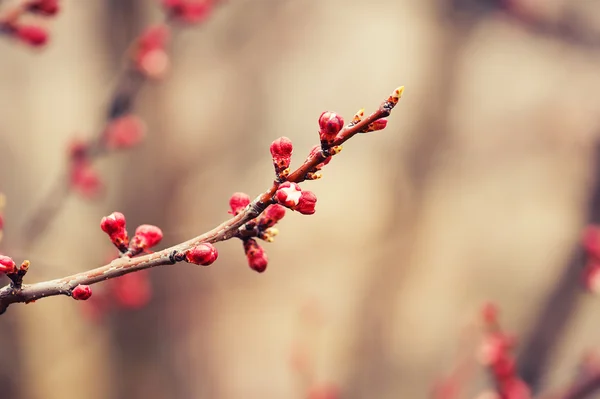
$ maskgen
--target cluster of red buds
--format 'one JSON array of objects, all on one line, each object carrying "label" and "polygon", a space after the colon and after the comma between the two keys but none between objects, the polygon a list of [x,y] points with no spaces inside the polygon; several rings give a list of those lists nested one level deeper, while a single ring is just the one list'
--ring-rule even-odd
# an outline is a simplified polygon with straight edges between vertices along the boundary
[{"label": "cluster of red buds", "polygon": [[497,395],[498,399],[532,399],[531,391],[527,384],[518,376],[516,369],[516,363],[513,351],[517,343],[515,337],[504,332],[501,328],[498,319],[498,310],[496,306],[492,304],[486,304],[482,310],[482,317],[485,331],[482,344],[479,349],[478,358],[481,364],[487,367],[495,383]]},{"label": "cluster of red buds", "polygon": [[28,14],[36,14],[45,17],[51,17],[56,15],[59,10],[59,0],[26,0],[8,11],[0,18],[0,33],[5,33],[24,43],[34,47],[39,47],[45,45],[48,40],[48,33],[46,29],[38,25],[22,22],[22,17]]},{"label": "cluster of red buds", "polygon": [[[185,242],[156,252],[150,251],[162,241],[163,233],[157,226],[147,224],[139,225],[131,238],[128,234],[125,215],[117,211],[101,219],[100,226],[120,253],[119,258],[94,270],[82,272],[64,278],[37,284],[21,285],[23,276],[29,267],[29,262],[24,262],[19,269],[12,259],[4,256],[0,258],[0,273],[5,273],[14,283],[0,290],[0,314],[12,303],[26,303],[45,297],[57,295],[69,295],[78,300],[87,300],[92,296],[91,284],[120,277],[103,290],[109,293],[110,302],[125,308],[136,308],[148,302],[151,296],[149,283],[143,270],[158,266],[171,265],[182,261],[207,267],[217,260],[218,252],[213,243],[234,238],[241,239],[249,267],[256,272],[264,272],[268,264],[268,256],[258,240],[272,242],[278,233],[276,225],[286,214],[288,209],[306,215],[314,214],[317,199],[315,194],[300,187],[299,183],[321,177],[321,171],[341,149],[341,144],[356,134],[377,130],[385,127],[385,123],[377,122],[386,119],[404,91],[402,87],[395,90],[377,110],[363,120],[364,113],[360,110],[351,123],[344,127],[342,118],[331,112],[324,112],[319,119],[319,133],[321,144],[312,148],[305,160],[294,172],[290,172],[293,145],[290,139],[282,137],[274,141],[270,147],[275,173],[275,178],[270,189],[253,200],[245,193],[234,193],[229,201],[230,213],[233,217],[210,231]],[[100,182],[96,173],[91,167],[91,158],[109,146],[114,148],[134,145],[143,135],[143,123],[136,117],[117,112],[99,141],[88,143],[76,142],[70,147],[71,175],[71,184],[84,194],[90,195],[97,192]],[[311,398],[330,397],[335,390],[315,388]]]},{"label": "cluster of red buds", "polygon": [[134,235],[130,241],[126,228],[126,220],[124,215],[118,211],[111,214],[101,219],[100,227],[106,233],[113,244],[121,253],[131,257],[139,254],[159,244],[163,237],[161,229],[156,226],[147,224],[140,225],[136,230]]},{"label": "cluster of red buds", "polygon": [[179,22],[192,24],[204,22],[209,16],[214,6],[215,0],[162,0],[162,4],[165,10],[170,17]]},{"label": "cluster of red buds", "polygon": [[[266,270],[268,263],[268,257],[263,247],[254,238],[258,238],[267,242],[273,242],[275,237],[278,233],[278,229],[274,227],[285,215],[286,212],[284,207],[278,204],[274,204],[267,207],[265,211],[256,219],[247,223],[238,230],[238,237],[243,241],[243,248],[250,268],[260,273]],[[237,192],[232,195],[229,202],[230,208],[229,214],[237,215],[250,205],[250,197],[244,193]]]},{"label": "cluster of red buds", "polygon": [[584,268],[582,277],[584,286],[592,293],[600,293],[600,226],[594,225],[590,225],[584,230],[582,242],[583,247],[587,255],[586,263]]}]

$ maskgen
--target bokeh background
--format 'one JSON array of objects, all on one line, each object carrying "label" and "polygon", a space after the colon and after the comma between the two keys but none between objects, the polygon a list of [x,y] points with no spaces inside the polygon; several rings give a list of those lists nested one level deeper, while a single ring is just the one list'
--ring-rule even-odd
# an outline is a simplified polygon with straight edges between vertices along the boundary
[{"label": "bokeh background", "polygon": [[[520,337],[520,369],[536,390],[551,390],[569,383],[583,354],[600,346],[599,300],[578,286],[582,261],[578,246],[581,228],[600,216],[597,140],[600,133],[600,3],[589,0],[420,0],[294,0],[230,0],[222,4],[205,24],[180,30],[172,42],[170,71],[163,81],[145,84],[133,109],[148,124],[148,139],[139,147],[103,158],[96,164],[106,184],[106,196],[93,202],[71,195],[42,236],[32,244],[20,233],[28,216],[64,168],[67,145],[74,136],[91,136],[102,126],[107,102],[128,45],[148,24],[161,20],[161,11],[155,0],[63,0],[61,14],[45,23],[52,35],[50,45],[38,52],[2,36],[0,44],[0,190],[8,197],[2,252],[32,261],[29,282],[58,277],[102,265],[111,247],[97,225],[101,217],[117,209],[127,215],[129,227],[148,222],[164,228],[164,247],[206,231],[226,218],[230,193],[241,190],[255,196],[269,187],[273,175],[268,144],[283,134],[293,139],[296,166],[317,140],[317,118],[323,110],[333,110],[349,118],[361,107],[373,111],[397,85],[407,88],[385,131],[354,138],[324,171],[324,179],[303,184],[319,196],[316,215],[289,214],[281,223],[276,243],[266,245],[271,264],[262,276],[248,269],[239,241],[221,242],[219,261],[209,268],[180,265],[150,271],[153,297],[143,310],[114,309],[100,319],[87,318],[82,303],[59,297],[10,308],[0,321],[0,398],[54,399],[69,396],[93,398],[305,398],[308,384],[337,384],[344,398],[428,398],[437,379],[449,372],[466,346],[475,345],[479,336],[471,329],[481,303],[490,300],[499,305],[505,327]],[[476,365],[462,397],[473,398],[490,383]],[[310,365],[310,377],[297,372],[298,356]]]}]

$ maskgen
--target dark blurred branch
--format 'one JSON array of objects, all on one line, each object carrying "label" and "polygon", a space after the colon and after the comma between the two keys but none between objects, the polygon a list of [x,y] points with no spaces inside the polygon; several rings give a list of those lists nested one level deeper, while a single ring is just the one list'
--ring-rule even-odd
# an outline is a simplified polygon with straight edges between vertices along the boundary
[{"label": "dark blurred branch", "polygon": [[[103,127],[97,130],[96,134],[87,143],[88,155],[91,160],[96,160],[110,153],[110,151],[106,145],[104,133],[111,122],[123,115],[130,112],[141,89],[147,78],[141,73],[131,67],[127,67],[122,71],[117,79],[117,83],[106,111],[106,117]],[[51,184],[51,188],[47,192],[38,202],[24,224],[22,234],[24,244],[30,246],[41,237],[64,204],[71,191],[69,175],[70,169],[67,166]]]},{"label": "dark blurred branch", "polygon": [[[580,284],[581,273],[584,261],[584,254],[582,248],[577,244],[562,274],[550,292],[535,321],[528,337],[523,343],[523,350],[518,359],[520,374],[535,392],[538,389],[558,340],[562,337],[567,327],[577,305],[583,293]],[[596,152],[595,168],[596,174],[594,186],[589,203],[587,222],[592,223],[600,222],[600,144]]]},{"label": "dark blurred branch", "polygon": [[576,381],[562,393],[552,395],[541,395],[539,399],[583,399],[592,397],[592,395],[600,390],[600,370],[595,370],[594,372]]},{"label": "dark blurred branch", "polygon": [[526,12],[513,5],[508,4],[501,8],[509,17],[518,22],[524,27],[532,32],[537,34],[555,38],[566,42],[572,45],[580,46],[590,48],[600,48],[600,32],[591,28],[588,24],[582,22],[575,12],[566,11],[558,20],[550,20],[540,15],[540,13]]}]

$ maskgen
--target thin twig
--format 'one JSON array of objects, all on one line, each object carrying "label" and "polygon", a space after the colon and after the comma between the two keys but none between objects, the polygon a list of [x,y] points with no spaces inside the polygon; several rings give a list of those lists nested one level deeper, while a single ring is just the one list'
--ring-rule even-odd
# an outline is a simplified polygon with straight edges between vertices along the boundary
[{"label": "thin twig", "polygon": [[[0,314],[4,312],[11,303],[28,303],[47,297],[59,295],[71,295],[73,289],[79,285],[90,285],[137,271],[160,266],[171,265],[185,260],[187,251],[202,243],[213,243],[227,240],[236,236],[240,227],[249,221],[257,217],[271,204],[275,203],[274,196],[281,182],[274,181],[271,188],[251,202],[242,212],[209,231],[182,243],[154,253],[132,258],[122,257],[100,267],[58,279],[28,285],[24,284],[19,287],[13,284],[0,288]],[[356,134],[365,131],[370,124],[389,115],[402,93],[402,88],[382,103],[379,109],[358,123],[351,123],[341,130],[332,146],[339,146]],[[306,180],[308,173],[323,162],[326,158],[322,151],[310,154],[301,166],[288,176],[287,181],[298,183]]]}]

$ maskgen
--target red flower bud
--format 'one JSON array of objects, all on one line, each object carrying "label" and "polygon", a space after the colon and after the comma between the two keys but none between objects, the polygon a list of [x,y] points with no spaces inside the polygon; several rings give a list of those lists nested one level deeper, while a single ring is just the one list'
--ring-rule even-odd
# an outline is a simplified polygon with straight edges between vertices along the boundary
[{"label": "red flower bud", "polygon": [[243,211],[251,202],[250,198],[247,194],[240,192],[236,192],[230,197],[229,203],[231,210],[227,213],[234,215],[236,215]]},{"label": "red flower bud", "polygon": [[42,46],[46,43],[48,39],[48,35],[47,31],[43,28],[38,26],[32,25],[18,25],[14,27],[14,31],[17,38],[26,43],[32,46]]},{"label": "red flower bud", "polygon": [[170,15],[182,22],[187,23],[196,23],[201,22],[207,18],[212,8],[212,0],[162,0],[163,6]]},{"label": "red flower bud", "polygon": [[92,290],[90,286],[86,285],[78,285],[73,289],[72,294],[73,299],[78,300],[85,300],[89,299],[92,295]]},{"label": "red flower bud", "polygon": [[113,120],[108,126],[104,133],[106,143],[109,148],[130,148],[140,143],[144,138],[146,129],[143,121],[138,117],[134,115],[127,115]]},{"label": "red flower bud", "polygon": [[136,67],[140,72],[150,78],[161,78],[166,72],[169,65],[169,58],[166,52],[166,47],[170,37],[169,27],[165,25],[157,25],[149,28],[140,36],[134,49],[133,60]]},{"label": "red flower bud", "polygon": [[121,249],[126,249],[128,242],[128,235],[126,229],[126,221],[125,217],[122,213],[118,212],[114,212],[110,215],[102,218],[100,226],[103,231],[108,235],[111,241],[116,246]]},{"label": "red flower bud", "polygon": [[266,270],[268,262],[268,258],[263,248],[253,239],[248,239],[244,241],[244,249],[250,268],[260,273],[264,272]]},{"label": "red flower bud", "polygon": [[0,273],[11,274],[9,273],[13,273],[17,272],[16,265],[13,259],[9,257],[4,255],[0,255]]},{"label": "red flower bud", "polygon": [[58,0],[34,0],[27,3],[27,8],[30,12],[42,14],[47,16],[51,16],[57,14],[59,10]]},{"label": "red flower bud", "polygon": [[258,227],[260,230],[264,230],[268,228],[272,227],[280,220],[285,216],[285,207],[281,205],[277,204],[269,205],[260,217],[259,216],[258,223]]},{"label": "red flower bud", "polygon": [[292,142],[289,138],[285,137],[280,137],[271,143],[270,150],[272,157],[275,170],[278,175],[290,167],[292,153],[293,151],[293,146]]},{"label": "red flower bud", "polygon": [[298,184],[289,182],[285,182],[279,186],[276,192],[275,196],[278,202],[283,205],[290,208],[294,208],[299,202],[302,191]]},{"label": "red flower bud", "polygon": [[326,111],[321,114],[318,122],[320,128],[319,133],[321,141],[329,144],[334,141],[336,136],[344,126],[344,122],[343,118],[339,115],[333,112]]},{"label": "red flower bud", "polygon": [[375,121],[368,126],[364,131],[365,133],[367,132],[371,132],[375,131],[382,130],[387,126],[387,119],[383,118],[382,118]]},{"label": "red flower bud", "polygon": [[300,198],[298,203],[293,209],[301,213],[306,215],[310,215],[315,213],[315,207],[317,199],[316,195],[310,191],[302,191]]},{"label": "red flower bud", "polygon": [[130,248],[134,250],[147,249],[156,246],[162,240],[163,236],[161,229],[156,226],[152,225],[141,225],[136,229],[134,237],[131,240]]},{"label": "red flower bud", "polygon": [[199,265],[207,266],[213,263],[217,259],[218,255],[218,251],[212,244],[208,243],[202,243],[197,246],[189,250],[186,254],[186,260],[187,262]]},{"label": "red flower bud", "polygon": [[144,307],[150,301],[152,294],[151,286],[149,276],[146,269],[139,271],[127,274],[115,279],[109,281],[112,283],[110,288],[116,302],[124,308],[137,309]]}]

